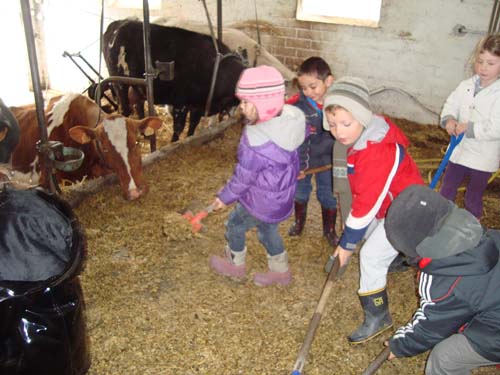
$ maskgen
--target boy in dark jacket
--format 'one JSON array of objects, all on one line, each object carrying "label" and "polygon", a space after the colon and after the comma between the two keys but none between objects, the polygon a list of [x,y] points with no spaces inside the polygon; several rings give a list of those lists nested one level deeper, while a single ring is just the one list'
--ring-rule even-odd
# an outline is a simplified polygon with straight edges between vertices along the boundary
[{"label": "boy in dark jacket", "polygon": [[500,363],[500,267],[499,259],[500,230],[485,230],[471,213],[458,207],[438,193],[425,186],[411,185],[397,197],[389,208],[385,223],[388,239],[395,248],[414,260],[420,270],[419,291],[421,295],[420,307],[406,326],[399,328],[389,342],[391,354],[388,358],[413,356],[431,349],[426,368],[426,374],[440,375],[444,374],[465,375],[476,367]]},{"label": "boy in dark jacket", "polygon": [[321,205],[322,212],[323,234],[332,246],[336,245],[338,241],[335,231],[335,226],[337,211],[337,201],[333,194],[333,180],[331,167],[312,174],[303,174],[307,171],[317,167],[332,166],[332,152],[334,139],[329,132],[324,130],[322,124],[322,114],[323,102],[328,89],[334,80],[329,66],[321,57],[310,57],[302,63],[297,74],[300,93],[290,98],[287,102],[301,109],[306,116],[307,131],[306,138],[299,149],[301,174],[300,174],[294,201],[295,215],[295,221],[289,230],[289,236],[298,236],[302,234],[306,219],[308,202],[312,189],[312,176],[315,175],[316,183],[316,196]]}]

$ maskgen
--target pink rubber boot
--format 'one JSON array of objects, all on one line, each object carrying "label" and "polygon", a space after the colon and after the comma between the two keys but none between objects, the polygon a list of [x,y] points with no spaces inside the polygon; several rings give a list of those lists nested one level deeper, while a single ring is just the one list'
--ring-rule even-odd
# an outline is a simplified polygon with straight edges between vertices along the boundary
[{"label": "pink rubber boot", "polygon": [[237,252],[231,250],[228,245],[225,246],[223,257],[215,255],[211,256],[209,264],[211,269],[218,274],[230,277],[241,278],[245,277],[246,271],[245,259],[246,253],[246,246],[243,251]]},{"label": "pink rubber boot", "polygon": [[265,273],[256,273],[254,276],[254,283],[259,286],[269,286],[275,284],[287,286],[292,280],[292,276],[288,266],[288,257],[286,251],[282,253],[274,256],[268,256],[268,261],[269,271]]}]

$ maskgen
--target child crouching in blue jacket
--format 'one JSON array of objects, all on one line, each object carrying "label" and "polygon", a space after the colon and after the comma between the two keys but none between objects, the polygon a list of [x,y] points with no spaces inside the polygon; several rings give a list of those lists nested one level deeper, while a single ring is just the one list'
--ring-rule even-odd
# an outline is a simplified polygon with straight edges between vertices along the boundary
[{"label": "child crouching in blue jacket", "polygon": [[283,77],[274,67],[261,66],[244,70],[237,84],[236,95],[241,101],[240,108],[247,122],[243,130],[237,154],[238,161],[231,178],[219,193],[212,205],[216,210],[237,202],[227,221],[225,235],[227,242],[223,256],[211,256],[210,266],[216,273],[226,276],[238,278],[245,278],[246,270],[245,258],[247,251],[245,244],[246,232],[255,227],[257,228],[259,241],[266,247],[269,271],[262,273],[256,273],[253,278],[256,285],[265,286],[274,284],[287,285],[291,282],[292,278],[288,263],[288,256],[278,229],[279,223],[288,218],[293,212],[293,204],[299,170],[299,158],[297,149],[305,139],[305,118],[302,111],[292,106],[284,104],[285,87]]}]

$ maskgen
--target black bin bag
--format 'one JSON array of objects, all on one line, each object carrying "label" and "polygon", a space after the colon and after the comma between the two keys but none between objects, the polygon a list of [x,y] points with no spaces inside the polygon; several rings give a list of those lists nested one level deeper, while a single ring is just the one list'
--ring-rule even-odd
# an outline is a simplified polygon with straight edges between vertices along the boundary
[{"label": "black bin bag", "polygon": [[76,217],[67,203],[55,196],[49,195],[39,190],[25,190],[3,189],[0,193],[0,374],[61,375],[78,375],[86,373],[90,365],[88,342],[85,325],[83,294],[78,276],[83,266],[86,250],[86,243],[84,233]]}]

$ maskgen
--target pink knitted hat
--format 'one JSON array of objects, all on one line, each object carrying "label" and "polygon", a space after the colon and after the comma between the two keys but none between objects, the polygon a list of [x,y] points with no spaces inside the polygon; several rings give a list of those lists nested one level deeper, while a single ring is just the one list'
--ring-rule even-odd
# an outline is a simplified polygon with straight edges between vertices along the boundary
[{"label": "pink knitted hat", "polygon": [[259,67],[245,69],[242,73],[236,87],[236,97],[241,100],[245,100],[255,105],[259,118],[257,123],[266,121],[274,117],[281,112],[284,104],[284,99],[285,91],[284,80],[281,74],[276,68],[264,65]]}]

